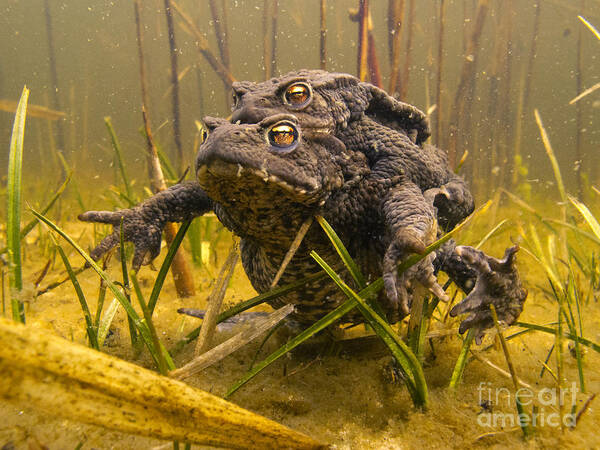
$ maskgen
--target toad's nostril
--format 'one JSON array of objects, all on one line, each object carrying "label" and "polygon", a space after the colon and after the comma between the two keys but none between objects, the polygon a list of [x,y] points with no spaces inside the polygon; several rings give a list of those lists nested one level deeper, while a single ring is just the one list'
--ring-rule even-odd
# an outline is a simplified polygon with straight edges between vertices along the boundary
[{"label": "toad's nostril", "polygon": [[252,124],[258,122],[264,118],[264,114],[259,113],[260,108],[245,107],[234,111],[230,119],[231,123],[237,123]]}]

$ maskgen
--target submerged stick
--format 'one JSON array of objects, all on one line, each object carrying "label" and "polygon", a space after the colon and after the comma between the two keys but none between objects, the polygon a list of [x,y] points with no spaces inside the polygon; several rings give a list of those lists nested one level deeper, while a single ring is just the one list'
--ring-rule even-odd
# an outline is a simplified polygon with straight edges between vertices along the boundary
[{"label": "submerged stick", "polygon": [[437,71],[437,82],[436,103],[437,109],[436,132],[435,141],[438,146],[442,146],[442,122],[443,118],[442,103],[442,85],[443,63],[443,43],[445,19],[445,0],[440,0],[439,13],[438,44]]},{"label": "submerged stick", "polygon": [[[583,111],[581,102],[576,104],[576,131],[575,154],[576,161],[574,166],[575,168],[577,184],[577,196],[579,200],[583,201],[583,176],[582,169],[583,165],[582,144],[582,127],[583,129],[582,116]],[[583,32],[582,27],[578,27],[576,61],[576,93],[582,92],[583,86],[583,73],[584,69],[583,60]],[[581,12],[585,13],[585,0],[581,0],[580,3]]]},{"label": "submerged stick", "polygon": [[271,72],[272,76],[275,76],[277,69],[277,38],[278,28],[279,4],[279,0],[273,0],[273,5],[271,13],[271,62]]},{"label": "submerged stick", "polygon": [[169,376],[176,379],[184,379],[194,375],[209,367],[250,342],[276,325],[293,312],[295,306],[288,304],[270,314],[266,318],[259,320],[249,328],[241,332],[219,345],[195,358],[189,363],[184,366],[169,373]]},{"label": "submerged stick", "polygon": [[415,0],[409,0],[409,5],[407,29],[407,35],[405,51],[404,68],[401,79],[399,77],[400,86],[395,89],[399,92],[400,99],[405,99],[407,95],[410,73],[410,60],[412,49],[412,41],[414,29],[415,17]]},{"label": "submerged stick", "polygon": [[[154,193],[167,189],[167,186],[162,171],[158,155],[157,149],[154,142],[147,110],[149,103],[143,48],[143,38],[140,14],[140,0],[134,0],[134,9],[140,71],[140,77],[142,100],[142,113],[147,143],[147,162],[151,186]],[[194,294],[194,288],[193,279],[185,258],[183,249],[180,248],[174,258],[172,263],[171,270],[177,292],[180,297],[186,297]],[[177,228],[175,224],[169,223],[164,227],[166,241],[170,245],[177,233]]]},{"label": "submerged stick", "polygon": [[172,90],[172,102],[173,124],[174,140],[177,153],[177,167],[180,175],[184,171],[185,163],[181,140],[180,117],[179,92],[178,63],[177,50],[173,20],[173,16],[171,7],[170,0],[164,0],[164,4],[167,26],[168,39],[169,41],[171,78]]},{"label": "submerged stick", "polygon": [[477,8],[475,22],[472,33],[467,41],[465,49],[465,56],[457,89],[454,100],[449,128],[450,134],[450,138],[448,147],[449,161],[451,167],[455,167],[458,152],[457,145],[457,134],[460,127],[460,121],[467,115],[466,102],[468,97],[467,92],[470,90],[474,91],[476,78],[477,64],[479,57],[480,41],[487,14],[489,0],[480,0]]},{"label": "submerged stick", "polygon": [[[370,82],[378,87],[382,86],[381,76],[376,51],[376,47],[371,17],[366,0],[365,2],[366,6],[364,12],[366,15],[366,24],[364,24],[366,31],[365,42],[359,41],[359,52],[358,57],[359,73],[364,70],[364,74],[359,76],[362,81],[366,81],[367,71],[368,73]],[[350,9],[349,13],[351,21],[355,21],[359,23],[359,38],[363,39],[362,29],[363,25],[363,18],[361,10]],[[363,51],[366,53],[364,56]]]},{"label": "submerged stick", "polygon": [[269,28],[269,11],[273,3],[269,0],[263,0],[263,17],[262,21],[263,43],[263,68],[265,81],[266,80],[270,79],[272,76],[270,60],[271,54],[271,41],[268,34]]},{"label": "submerged stick", "polygon": [[389,0],[388,9],[388,42],[391,71],[388,92],[392,94],[397,91],[399,85],[398,81],[400,70],[400,54],[402,31],[402,27],[404,20],[404,0]]},{"label": "submerged stick", "polygon": [[297,233],[297,234],[289,248],[271,284],[270,289],[273,289],[277,285],[287,266],[293,257],[300,246],[313,221],[314,218],[311,216],[301,225]]},{"label": "submerged stick", "polygon": [[374,34],[372,28],[372,24],[371,17],[369,11],[368,30],[368,55],[367,62],[368,60],[369,78],[371,83],[378,87],[382,88],[382,78],[377,56],[376,50],[376,46]]},{"label": "submerged stick", "polygon": [[358,34],[358,45],[357,70],[359,81],[366,81],[367,75],[368,40],[368,0],[359,0],[358,21],[359,25]]},{"label": "submerged stick", "polygon": [[0,371],[4,378],[0,386],[0,397],[21,405],[25,404],[50,414],[122,432],[137,434],[159,439],[174,440],[212,446],[232,448],[295,448],[299,449],[326,448],[322,444],[309,437],[205,392],[122,360],[31,328],[0,318]]},{"label": "submerged stick", "polygon": [[[56,56],[53,31],[52,20],[49,3],[49,0],[44,0],[44,4],[48,52],[52,91],[53,104],[53,108],[58,111],[62,110],[59,94],[59,89],[56,62]],[[64,130],[62,122],[58,120],[57,125],[57,142],[59,151],[64,151],[65,149]]]},{"label": "submerged stick", "polygon": [[226,17],[226,7],[223,8],[223,14],[221,19],[218,9],[216,0],[209,0],[209,4],[213,21],[213,24],[220,55],[224,66],[230,68],[228,37],[227,28],[225,19]]},{"label": "submerged stick", "polygon": [[228,88],[230,89],[232,84],[235,80],[230,70],[223,63],[218,60],[210,49],[207,39],[197,27],[188,14],[183,11],[174,0],[171,0],[171,6],[179,15],[182,19],[186,27],[186,29],[196,40],[196,45],[199,51]]},{"label": "submerged stick", "polygon": [[[66,117],[66,113],[61,111],[54,110],[43,106],[37,105],[29,104],[27,110],[27,114],[28,118],[32,117],[41,118],[53,121],[61,119]],[[18,102],[4,99],[0,99],[0,111],[4,111],[13,113],[17,111]]]},{"label": "submerged stick", "polygon": [[326,37],[327,33],[326,18],[326,0],[320,0],[320,53],[319,51],[320,59],[320,70],[326,70]]},{"label": "submerged stick", "polygon": [[237,242],[234,242],[226,261],[223,265],[217,278],[217,281],[207,301],[207,308],[195,349],[195,355],[200,355],[209,350],[216,327],[218,317],[226,291],[234,271],[235,266],[238,260],[238,247]]}]

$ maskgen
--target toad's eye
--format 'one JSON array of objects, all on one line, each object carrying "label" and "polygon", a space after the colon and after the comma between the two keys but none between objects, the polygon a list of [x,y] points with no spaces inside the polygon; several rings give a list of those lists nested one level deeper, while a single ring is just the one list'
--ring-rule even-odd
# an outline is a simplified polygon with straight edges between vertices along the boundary
[{"label": "toad's eye", "polygon": [[197,129],[197,137],[198,145],[199,145],[203,144],[208,137],[209,133],[209,131],[205,124],[201,121],[195,120],[195,124]]},{"label": "toad's eye", "polygon": [[231,106],[232,104],[232,109],[235,109],[237,106],[239,99],[239,98],[238,94],[234,91],[232,93],[232,101]]},{"label": "toad's eye", "polygon": [[293,150],[297,146],[299,139],[299,133],[295,126],[290,122],[284,121],[286,122],[280,122],[276,124],[268,130],[267,135],[268,140],[273,149],[282,152],[288,152]]},{"label": "toad's eye", "polygon": [[286,90],[283,97],[285,103],[291,106],[296,108],[300,108],[305,106],[311,101],[312,97],[312,92],[310,87],[308,84],[301,82],[290,85]]}]

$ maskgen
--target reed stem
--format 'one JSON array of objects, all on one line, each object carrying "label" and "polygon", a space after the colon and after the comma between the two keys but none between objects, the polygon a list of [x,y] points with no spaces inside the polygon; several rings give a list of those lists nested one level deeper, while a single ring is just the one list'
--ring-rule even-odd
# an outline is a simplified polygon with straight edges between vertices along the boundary
[{"label": "reed stem", "polygon": [[[458,132],[461,128],[461,120],[468,115],[466,107],[466,102],[468,97],[467,92],[475,90],[477,65],[479,58],[480,40],[487,15],[489,0],[480,0],[477,8],[475,22],[473,30],[466,43],[464,60],[459,81],[454,100],[449,128],[450,134],[449,142],[448,146],[449,160],[451,167],[455,167],[458,153]],[[438,115],[439,113],[439,103],[438,105]]]},{"label": "reed stem", "polygon": [[358,20],[359,24],[358,35],[358,49],[357,68],[358,78],[362,81],[366,81],[367,77],[368,39],[368,11],[369,5],[368,0],[359,0]]},{"label": "reed stem", "polygon": [[320,0],[320,53],[319,51],[320,59],[320,70],[326,70],[327,61],[326,48],[326,37],[327,33],[326,16],[326,11],[327,7],[326,4],[326,0]]},{"label": "reed stem", "polygon": [[443,44],[444,40],[445,14],[445,0],[440,0],[438,15],[439,20],[438,37],[437,73],[437,80],[436,103],[437,107],[436,130],[435,141],[438,146],[442,147],[442,122],[443,118],[442,103],[442,87],[443,79],[442,81],[443,69],[443,52],[444,48]]},{"label": "reed stem", "polygon": [[389,0],[388,7],[388,40],[389,54],[391,69],[388,92],[392,94],[397,91],[401,84],[399,86],[400,62],[400,55],[402,32],[402,26],[404,22],[404,0]]},{"label": "reed stem", "polygon": [[186,166],[182,146],[181,138],[180,115],[179,92],[178,67],[178,55],[176,43],[172,9],[170,0],[164,0],[164,4],[169,44],[170,58],[170,71],[172,88],[171,92],[172,100],[173,126],[174,139],[177,155],[177,167],[180,176],[183,172]]},{"label": "reed stem", "polygon": [[[140,11],[141,0],[134,0],[134,11],[135,17],[138,48],[138,54],[140,70],[140,77],[142,97],[142,113],[147,143],[147,161],[151,186],[154,193],[158,192],[167,188],[158,157],[158,152],[153,139],[148,111],[149,99],[147,89],[147,82],[143,48],[143,38]],[[173,261],[171,269],[175,285],[177,292],[180,297],[187,297],[194,294],[194,286],[192,276],[184,255],[183,249],[180,248]],[[169,246],[177,233],[175,224],[168,223],[165,227],[165,236]]]},{"label": "reed stem", "polygon": [[404,62],[404,67],[401,79],[399,79],[400,83],[400,87],[395,89],[399,92],[401,101],[407,98],[408,89],[410,74],[410,68],[412,48],[414,30],[415,20],[415,0],[409,0],[408,20],[407,27],[407,33]]},{"label": "reed stem", "polygon": [[[49,0],[44,0],[44,6],[47,42],[48,46],[48,51],[49,65],[51,80],[51,87],[53,103],[53,108],[58,111],[62,111],[61,103],[59,93],[59,87],[57,71],[55,46],[52,19],[49,2]],[[65,146],[64,129],[63,124],[60,119],[56,123],[57,131],[56,136],[58,148],[59,151],[65,151]]]},{"label": "reed stem", "polygon": [[177,12],[183,21],[188,31],[192,34],[196,41],[195,43],[199,51],[216,73],[220,77],[227,88],[230,89],[232,84],[235,80],[230,70],[221,62],[214,55],[209,46],[208,41],[192,20],[188,14],[183,11],[179,5],[173,0],[171,0],[171,6],[175,12]]},{"label": "reed stem", "polygon": [[[584,201],[583,196],[583,176],[582,169],[583,165],[582,144],[582,133],[583,123],[582,110],[583,106],[581,102],[576,103],[576,131],[575,154],[576,161],[574,167],[575,167],[577,186],[577,196],[580,201]],[[583,38],[583,31],[582,27],[578,27],[576,61],[576,94],[579,94],[583,89],[583,73],[584,69],[583,58],[583,48],[582,44]],[[581,14],[585,14],[585,0],[580,0]]]}]

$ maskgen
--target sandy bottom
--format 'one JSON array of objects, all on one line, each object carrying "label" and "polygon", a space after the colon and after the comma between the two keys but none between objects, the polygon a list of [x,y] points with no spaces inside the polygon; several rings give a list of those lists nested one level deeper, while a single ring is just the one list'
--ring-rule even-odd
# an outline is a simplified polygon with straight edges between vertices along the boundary
[{"label": "sandy bottom", "polygon": [[[414,410],[404,385],[393,383],[387,368],[391,358],[377,345],[350,352],[340,345],[335,352],[329,344],[316,345],[277,362],[236,393],[231,400],[239,405],[340,448],[460,448],[479,446],[498,448],[537,447],[591,448],[600,446],[597,424],[600,419],[596,402],[582,417],[575,429],[562,430],[556,424],[558,405],[549,395],[538,401],[540,422],[535,437],[526,442],[517,424],[512,382],[486,363],[475,359],[467,366],[463,382],[454,394],[446,388],[462,342],[456,335],[433,339],[427,347],[425,369],[430,395],[430,409],[425,412]],[[83,449],[122,449],[173,448],[167,442],[120,433],[81,423],[36,409],[36,405],[12,404],[0,401],[0,449],[27,448],[73,449],[81,444]],[[27,308],[28,324],[79,343],[85,343],[85,329],[80,307],[69,282],[29,302]],[[183,318],[175,312],[180,307],[202,307],[210,290],[212,278],[226,257],[225,241],[216,260],[207,268],[195,268],[198,295],[184,300],[175,297],[170,278],[164,289],[155,312],[156,326],[167,348],[200,323],[197,318]],[[540,378],[542,364],[554,342],[553,336],[536,332],[511,340],[509,346],[518,374],[536,397],[543,388],[554,389],[557,384],[548,371]],[[246,372],[258,348],[258,342],[247,346],[201,374],[186,381],[194,386],[220,396]],[[524,253],[520,258],[520,266],[530,292],[521,320],[542,324],[556,320],[556,304],[547,298],[538,286],[545,286],[544,277]],[[113,324],[113,333],[103,348],[107,353],[133,360],[124,312],[120,311]],[[591,394],[600,391],[599,355],[590,349],[585,356],[586,393],[574,393],[578,411]],[[231,304],[253,297],[254,293],[238,264],[232,284],[227,293],[226,303]],[[583,325],[587,339],[600,343],[600,318],[598,305],[592,301],[585,309]],[[98,278],[88,271],[79,277],[94,312],[98,286]],[[565,347],[566,386],[578,380],[576,361]],[[497,345],[480,355],[505,370],[507,365]],[[33,280],[46,261],[41,255],[37,260],[31,249],[28,257],[31,270],[24,279]],[[146,266],[139,274],[146,291],[150,291],[156,273]],[[189,345],[174,357],[177,367],[192,359],[193,345]],[[59,259],[41,286],[65,276]],[[500,256],[507,238],[502,236],[492,241],[486,250]],[[457,328],[457,321],[433,322],[432,331]],[[279,342],[269,341],[261,351],[259,359],[277,348]],[[134,363],[152,368],[148,354],[142,354]],[[480,406],[481,401],[491,398],[491,415]],[[236,330],[220,332],[217,339],[224,340]],[[118,264],[113,260],[112,274],[118,279]],[[547,364],[554,369],[557,364],[553,355]],[[478,351],[494,341],[488,337]],[[569,411],[572,397],[570,391],[566,397]],[[509,335],[518,329],[509,329],[504,334]]]}]

